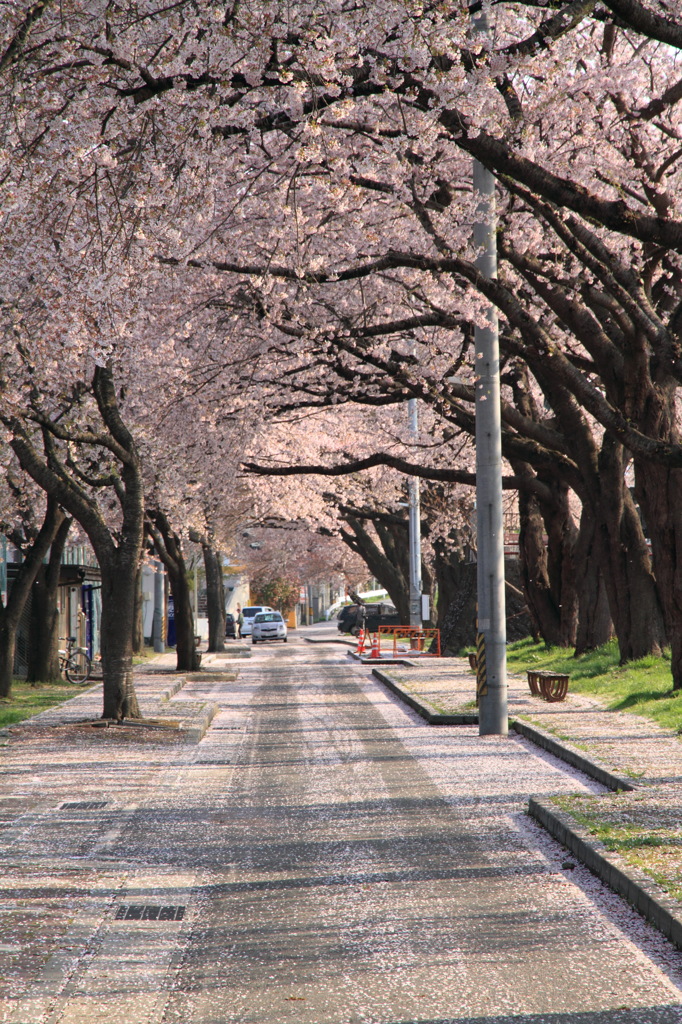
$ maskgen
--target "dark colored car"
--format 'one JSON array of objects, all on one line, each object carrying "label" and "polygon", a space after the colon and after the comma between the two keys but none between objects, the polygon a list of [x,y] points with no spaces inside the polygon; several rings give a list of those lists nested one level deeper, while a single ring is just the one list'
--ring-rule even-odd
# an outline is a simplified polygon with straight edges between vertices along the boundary
[{"label": "dark colored car", "polygon": [[340,609],[337,615],[337,623],[339,632],[344,633],[351,632],[352,626],[354,626],[359,612],[359,606],[354,604],[344,606]]},{"label": "dark colored car", "polygon": [[356,605],[344,606],[339,612],[337,618],[338,629],[342,633],[358,634],[363,622],[362,612],[365,611],[365,629],[372,633],[377,632],[379,625],[401,625],[401,620],[394,605],[387,602],[375,603],[363,607]]},{"label": "dark colored car", "polygon": [[235,618],[232,613],[226,613],[226,619],[225,634],[226,638],[236,638],[236,631]]}]

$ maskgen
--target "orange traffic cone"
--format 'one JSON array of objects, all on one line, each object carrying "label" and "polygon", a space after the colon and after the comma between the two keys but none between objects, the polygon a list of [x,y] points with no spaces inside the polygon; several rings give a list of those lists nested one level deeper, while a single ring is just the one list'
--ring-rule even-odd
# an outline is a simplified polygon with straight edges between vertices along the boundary
[{"label": "orange traffic cone", "polygon": [[365,653],[365,633],[364,628],[361,628],[358,635],[358,642],[356,652],[359,656]]},{"label": "orange traffic cone", "polygon": [[379,643],[377,634],[375,634],[372,640],[372,645],[371,649],[370,658],[375,659],[380,657]]}]

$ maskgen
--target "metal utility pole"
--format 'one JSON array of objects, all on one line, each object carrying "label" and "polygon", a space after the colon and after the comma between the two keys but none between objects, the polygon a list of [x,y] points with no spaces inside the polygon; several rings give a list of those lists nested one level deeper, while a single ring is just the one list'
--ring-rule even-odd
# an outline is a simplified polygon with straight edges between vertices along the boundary
[{"label": "metal utility pole", "polygon": [[[486,312],[487,326],[476,326],[474,333],[476,389],[475,411],[477,522],[478,654],[477,688],[479,699],[479,735],[506,735],[508,731],[506,664],[506,618],[505,603],[500,390],[498,323],[496,307],[491,303]],[[495,180],[491,172],[474,159],[473,168],[473,188],[479,199],[473,235],[478,255],[475,265],[486,278],[495,279],[497,275]],[[472,13],[473,31],[482,35],[488,35],[486,8],[480,8]]]},{"label": "metal utility pole", "polygon": [[[409,522],[409,592],[410,626],[421,628],[422,624],[421,532],[420,511],[420,486],[418,477],[410,476],[408,480]],[[408,399],[409,430],[411,438],[415,443],[418,439],[418,418],[417,399]]]},{"label": "metal utility pole", "polygon": [[155,653],[163,653],[165,648],[164,644],[163,629],[164,589],[164,574],[160,563],[157,562],[154,577],[154,601],[152,631],[153,639],[153,644]]},{"label": "metal utility pole", "polygon": [[199,629],[198,620],[199,616],[198,601],[198,574],[199,576],[198,560],[195,555],[193,560],[194,566],[194,632],[196,637],[199,633]]},{"label": "metal utility pole", "polygon": [[7,575],[7,540],[4,534],[0,540],[0,602],[4,608],[7,603],[8,590]]}]

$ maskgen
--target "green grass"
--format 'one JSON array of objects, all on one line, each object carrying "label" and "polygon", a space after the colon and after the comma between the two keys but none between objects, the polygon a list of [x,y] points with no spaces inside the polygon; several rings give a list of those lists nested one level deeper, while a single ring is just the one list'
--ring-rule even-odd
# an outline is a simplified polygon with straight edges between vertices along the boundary
[{"label": "green grass", "polygon": [[[508,664],[510,672],[524,673],[530,669],[567,673],[570,678],[569,691],[595,696],[609,709],[634,713],[654,721],[661,726],[682,733],[682,691],[673,691],[669,655],[648,657],[620,666],[617,642],[612,642],[595,651],[576,658],[571,650],[550,648],[527,639],[508,646]],[[663,814],[658,806],[651,808],[647,799],[641,801],[636,791],[632,794],[608,794],[597,796],[578,794],[554,797],[553,801],[603,843],[607,850],[616,852],[629,864],[639,869],[659,884],[675,899],[682,902],[682,831],[674,814]],[[636,780],[641,773],[620,769]]]},{"label": "green grass", "polygon": [[570,691],[598,696],[611,710],[632,712],[655,721],[661,726],[682,731],[682,690],[673,692],[669,653],[664,653],[661,657],[649,656],[620,667],[618,647],[615,641],[587,654],[575,657],[570,649],[548,648],[542,643],[537,644],[529,638],[509,645],[507,652],[508,671],[519,673],[529,670],[544,670],[560,673],[567,673],[570,677]]},{"label": "green grass", "polygon": [[43,683],[30,684],[20,680],[14,680],[11,697],[0,699],[0,728],[12,725],[31,717],[49,708],[60,704],[81,692],[81,687],[67,684],[61,682],[53,684]]},{"label": "green grass", "polygon": [[[555,797],[551,800],[568,813],[594,836],[602,842],[607,850],[618,853],[626,862],[647,874],[678,901],[682,901],[682,830],[663,826],[653,828],[641,821],[623,822],[618,797],[588,797],[581,794]],[[637,808],[627,804],[621,809],[636,816]]]},{"label": "green grass", "polygon": [[[0,699],[0,728],[15,724],[37,714],[46,709],[60,704],[81,692],[82,687],[61,682],[52,684],[46,683],[29,684],[22,680],[14,679],[10,699]],[[133,665],[142,664],[154,658],[155,654],[153,647],[145,647],[144,651],[133,657]],[[85,683],[85,688],[98,682],[96,678]]]}]

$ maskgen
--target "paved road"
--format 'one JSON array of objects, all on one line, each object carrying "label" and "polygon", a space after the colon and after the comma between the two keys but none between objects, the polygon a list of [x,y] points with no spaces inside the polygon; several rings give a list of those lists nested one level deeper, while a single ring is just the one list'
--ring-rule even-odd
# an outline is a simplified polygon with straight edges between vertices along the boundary
[{"label": "paved road", "polygon": [[[561,869],[565,855],[522,814],[528,795],[598,788],[517,737],[479,739],[475,728],[429,728],[387,694],[340,649],[294,643],[257,650],[241,667],[239,682],[188,683],[182,697],[211,695],[223,708],[201,745],[187,747],[105,743],[90,736],[61,750],[53,735],[27,746],[23,762],[12,761],[14,799],[24,800],[22,817],[8,813],[0,841],[4,861],[3,906],[33,912],[41,925],[24,938],[38,947],[34,963],[8,973],[1,1020],[17,1024],[406,1024],[677,1024],[682,1021],[681,957],[583,869]],[[106,807],[55,811],[68,795],[106,802]],[[158,921],[121,916],[144,906],[169,908]]]}]

